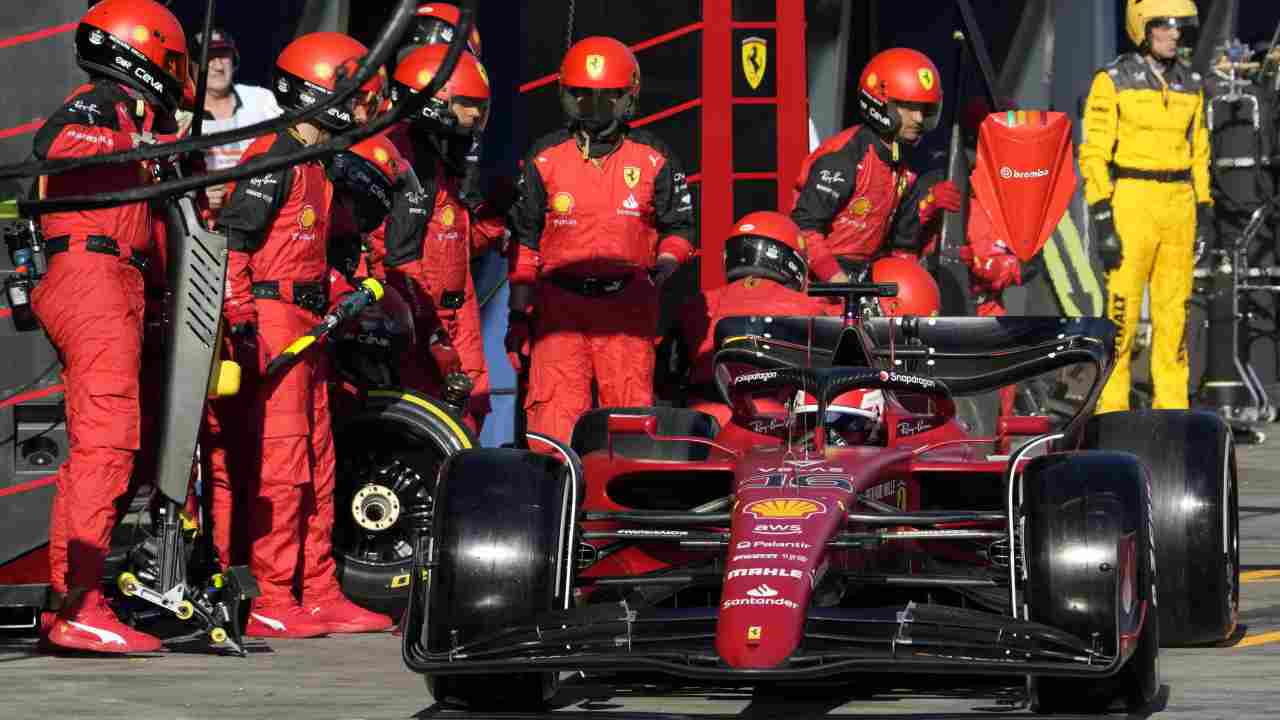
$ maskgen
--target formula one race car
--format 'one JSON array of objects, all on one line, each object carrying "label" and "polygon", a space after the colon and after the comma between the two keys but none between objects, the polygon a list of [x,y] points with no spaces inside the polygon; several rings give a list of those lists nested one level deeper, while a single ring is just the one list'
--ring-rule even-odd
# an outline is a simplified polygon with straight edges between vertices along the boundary
[{"label": "formula one race car", "polygon": [[[417,554],[430,582],[415,570],[403,630],[403,657],[439,701],[514,709],[538,705],[553,695],[560,672],[643,672],[737,684],[843,677],[866,686],[875,674],[986,675],[1026,680],[1031,707],[1046,713],[1103,711],[1115,703],[1141,709],[1159,690],[1157,658],[1160,646],[1217,643],[1234,634],[1238,615],[1238,511],[1234,449],[1230,429],[1213,413],[1151,410],[1093,414],[1114,362],[1115,325],[1103,318],[1011,317],[871,317],[863,308],[897,289],[878,285],[810,286],[810,294],[844,296],[843,318],[731,316],[716,324],[716,385],[731,414],[728,424],[688,408],[602,408],[581,416],[567,445],[529,433],[529,449],[463,450],[445,461],[434,488],[434,515]],[[1024,263],[1039,251],[1073,193],[1069,125],[1060,113],[1017,120],[1012,113],[985,120],[973,187]],[[963,421],[956,407],[1010,385],[1044,381],[1071,385],[1077,404],[1070,414],[1006,416],[986,425]]]},{"label": "formula one race car", "polygon": [[[434,697],[477,705],[538,704],[554,689],[558,671],[657,671],[682,677],[733,682],[794,680],[860,673],[952,673],[1026,676],[1033,706],[1043,712],[1101,711],[1117,700],[1132,708],[1145,706],[1158,690],[1158,647],[1219,642],[1234,633],[1238,602],[1236,472],[1231,432],[1217,416],[1203,412],[1145,411],[1091,415],[1110,368],[1114,327],[1108,319],[1021,318],[846,318],[733,317],[718,323],[717,379],[734,419],[723,429],[708,415],[677,408],[595,410],[579,419],[570,447],[533,445],[547,453],[491,448],[451,457],[439,477],[427,565],[431,580],[413,589],[403,655],[410,668],[426,674]],[[1095,379],[1080,412],[1058,428],[1045,417],[1002,417],[996,437],[970,437],[955,419],[955,400],[1074,365],[1091,367]],[[872,393],[882,398],[877,413],[847,399]],[[828,289],[862,296],[884,288],[846,286]],[[950,367],[982,368],[953,376]]]}]

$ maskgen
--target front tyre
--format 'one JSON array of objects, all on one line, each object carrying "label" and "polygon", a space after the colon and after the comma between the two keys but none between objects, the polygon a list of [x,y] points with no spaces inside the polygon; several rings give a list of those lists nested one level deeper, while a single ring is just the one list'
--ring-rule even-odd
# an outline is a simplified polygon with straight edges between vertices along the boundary
[{"label": "front tyre", "polygon": [[[514,449],[480,449],[459,454],[447,462],[435,491],[435,509],[431,542],[434,567],[428,589],[423,643],[429,653],[442,653],[508,627],[531,624],[541,613],[568,608],[572,596],[577,498],[574,482],[564,464],[550,456]],[[558,689],[558,674],[552,671],[502,674],[426,675],[427,689],[437,701],[480,710],[498,709],[520,711],[537,710],[550,700]]]},{"label": "front tyre", "polygon": [[1052,626],[1093,644],[1096,653],[1117,657],[1124,663],[1115,674],[1105,678],[1034,676],[1028,680],[1032,709],[1041,714],[1106,712],[1117,701],[1133,712],[1149,707],[1159,689],[1158,656],[1161,630],[1157,608],[1157,568],[1152,562],[1148,487],[1143,466],[1130,454],[1086,451],[1051,455],[1035,459],[1023,473],[1021,515],[1026,573],[1018,610],[1030,620]]}]

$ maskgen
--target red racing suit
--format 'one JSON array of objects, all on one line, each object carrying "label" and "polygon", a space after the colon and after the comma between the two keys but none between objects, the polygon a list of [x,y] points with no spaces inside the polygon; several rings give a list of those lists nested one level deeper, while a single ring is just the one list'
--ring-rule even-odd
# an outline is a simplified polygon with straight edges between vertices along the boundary
[{"label": "red racing suit", "polygon": [[848,270],[888,252],[916,257],[924,247],[932,225],[941,215],[929,191],[941,178],[932,174],[919,178],[874,131],[861,125],[854,125],[825,141],[806,158],[796,181],[791,217],[802,231],[812,273],[825,282],[842,269]]},{"label": "red racing suit", "polygon": [[578,416],[591,407],[591,381],[596,379],[601,406],[647,406],[652,404],[659,291],[649,275],[659,254],[669,253],[683,264],[694,252],[692,203],[685,175],[677,159],[661,140],[643,130],[628,130],[604,156],[587,158],[567,129],[539,138],[523,161],[518,184],[520,194],[510,213],[512,285],[534,285],[529,381],[525,403],[529,429],[568,442]]},{"label": "red racing suit", "polygon": [[[267,361],[312,327],[324,313],[328,303],[326,245],[333,188],[321,163],[309,162],[234,183],[217,223],[227,235],[230,252],[225,313],[231,327],[256,322],[258,336],[256,366],[262,383],[254,404],[253,428],[261,444],[259,472],[252,493],[250,566],[263,593],[257,607],[278,608],[294,605],[292,589],[301,564],[302,601],[308,605],[339,592],[331,548],[335,462],[332,439],[324,352],[310,352],[280,377],[263,378]],[[240,161],[295,152],[304,145],[290,133],[266,135],[253,142]]]},{"label": "red racing suit", "polygon": [[687,407],[714,415],[723,427],[731,420],[732,413],[712,384],[714,379],[714,334],[716,325],[722,318],[743,315],[809,316],[816,315],[838,316],[842,314],[842,305],[820,298],[814,298],[767,278],[746,277],[719,288],[699,294],[682,306],[679,317],[680,338],[689,356],[688,383],[694,387],[687,400]]},{"label": "red racing suit", "polygon": [[[145,298],[144,267],[154,252],[151,211],[145,202],[92,210],[62,212],[41,216],[41,227],[50,256],[48,273],[33,292],[32,308],[62,358],[69,457],[58,469],[50,522],[50,570],[54,592],[65,594],[69,588],[95,589],[101,580],[110,537],[118,516],[116,502],[127,492],[140,444],[140,379]],[[152,131],[156,122],[155,110],[133,91],[112,81],[101,80],[78,87],[35,135],[33,153],[40,160],[86,157],[125,151],[135,146],[132,134]],[[54,198],[128,189],[145,184],[149,172],[142,162],[94,167],[51,176],[44,183],[44,197]]]},{"label": "red racing suit", "polygon": [[416,346],[400,369],[407,385],[439,397],[443,372],[436,367],[429,347],[435,328],[443,329],[457,352],[462,368],[474,383],[468,415],[469,423],[477,432],[488,412],[490,384],[485,357],[478,302],[470,267],[473,232],[470,216],[458,197],[457,179],[449,176],[444,162],[423,136],[413,132],[406,122],[389,130],[387,136],[416,170],[418,189],[399,193],[388,223],[400,214],[400,231],[390,231],[385,224],[369,237],[374,257],[381,253],[389,282],[402,292],[414,310]]}]

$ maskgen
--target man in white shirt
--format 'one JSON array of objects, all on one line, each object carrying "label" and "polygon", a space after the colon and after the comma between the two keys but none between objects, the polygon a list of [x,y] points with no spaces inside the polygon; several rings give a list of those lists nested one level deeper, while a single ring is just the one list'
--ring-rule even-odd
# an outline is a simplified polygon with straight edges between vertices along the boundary
[{"label": "man in white shirt", "polygon": [[[282,114],[272,92],[266,88],[234,83],[234,74],[239,64],[239,55],[233,38],[222,29],[214,28],[209,34],[208,75],[202,132],[207,135],[255,124]],[[210,172],[236,166],[244,152],[255,139],[248,139],[210,148],[206,152],[206,165]],[[222,209],[226,185],[216,185],[206,189],[211,210],[216,214]],[[198,61],[203,40],[201,32],[194,35],[191,57],[194,63]],[[194,77],[199,69],[194,67],[192,73]]]}]

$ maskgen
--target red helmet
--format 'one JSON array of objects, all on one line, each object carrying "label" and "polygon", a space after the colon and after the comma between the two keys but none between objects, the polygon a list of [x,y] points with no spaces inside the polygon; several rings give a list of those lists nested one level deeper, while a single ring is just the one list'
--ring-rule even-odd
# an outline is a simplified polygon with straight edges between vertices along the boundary
[{"label": "red helmet", "polygon": [[746,215],[737,222],[725,244],[724,260],[727,279],[732,281],[751,276],[766,277],[798,291],[802,289],[808,268],[803,251],[803,243],[798,226],[785,214],[773,211],[758,211]]},{"label": "red helmet", "polygon": [[379,225],[391,209],[395,190],[400,181],[410,170],[410,165],[386,136],[381,134],[372,136],[354,145],[348,150],[335,154],[329,164],[329,175],[337,191],[351,200],[357,224],[362,232],[370,232]]},{"label": "red helmet", "polygon": [[933,62],[921,52],[905,48],[893,48],[875,55],[864,69],[859,80],[858,103],[861,114],[866,122],[883,134],[895,136],[901,125],[901,120],[895,104],[908,103],[921,105],[925,115],[925,128],[927,132],[937,126],[941,113],[943,97],[939,73]]},{"label": "red helmet", "polygon": [[572,46],[563,59],[559,73],[560,93],[562,108],[573,125],[580,127],[592,135],[609,133],[618,123],[626,122],[634,116],[637,107],[641,76],[638,62],[630,49],[618,40],[608,37],[594,36],[583,39]]},{"label": "red helmet", "polygon": [[108,76],[143,93],[154,103],[170,111],[189,104],[194,97],[194,89],[190,81],[186,38],[181,24],[169,10],[154,0],[103,0],[89,9],[80,22],[75,39],[76,55],[79,66],[92,75]]},{"label": "red helmet", "polygon": [[[452,41],[457,27],[460,21],[460,9],[453,4],[437,2],[427,2],[419,5],[416,11],[416,17],[408,46],[417,46],[439,44],[448,44]],[[477,26],[473,22],[473,27],[467,42],[467,49],[478,58],[481,54],[481,41]]]},{"label": "red helmet", "polygon": [[896,297],[879,298],[880,308],[884,316],[895,317],[910,315],[915,316],[935,316],[940,312],[941,300],[939,287],[933,277],[916,261],[904,257],[890,256],[877,259],[871,266],[871,281],[877,283],[896,283],[898,290]]},{"label": "red helmet", "polygon": [[[410,118],[412,122],[425,125],[429,129],[467,135],[483,128],[487,118],[490,95],[489,81],[484,66],[470,52],[462,51],[450,77],[432,98],[426,100],[422,108]],[[440,68],[448,51],[448,46],[437,44],[418,48],[405,57],[397,67],[393,78],[391,95],[393,103],[399,103],[425,89]],[[472,128],[463,127],[451,106],[452,102],[478,108],[481,114]]]},{"label": "red helmet", "polygon": [[[369,49],[350,36],[332,32],[318,32],[301,36],[286,46],[277,59],[273,89],[279,106],[286,111],[294,111],[307,108],[332,95],[339,80],[353,75],[360,61]],[[385,86],[384,71],[380,69],[378,73],[371,77],[345,105],[330,108],[325,114],[312,118],[312,122],[334,132],[340,132],[350,129],[356,124],[356,107],[376,107],[379,96]]]}]

